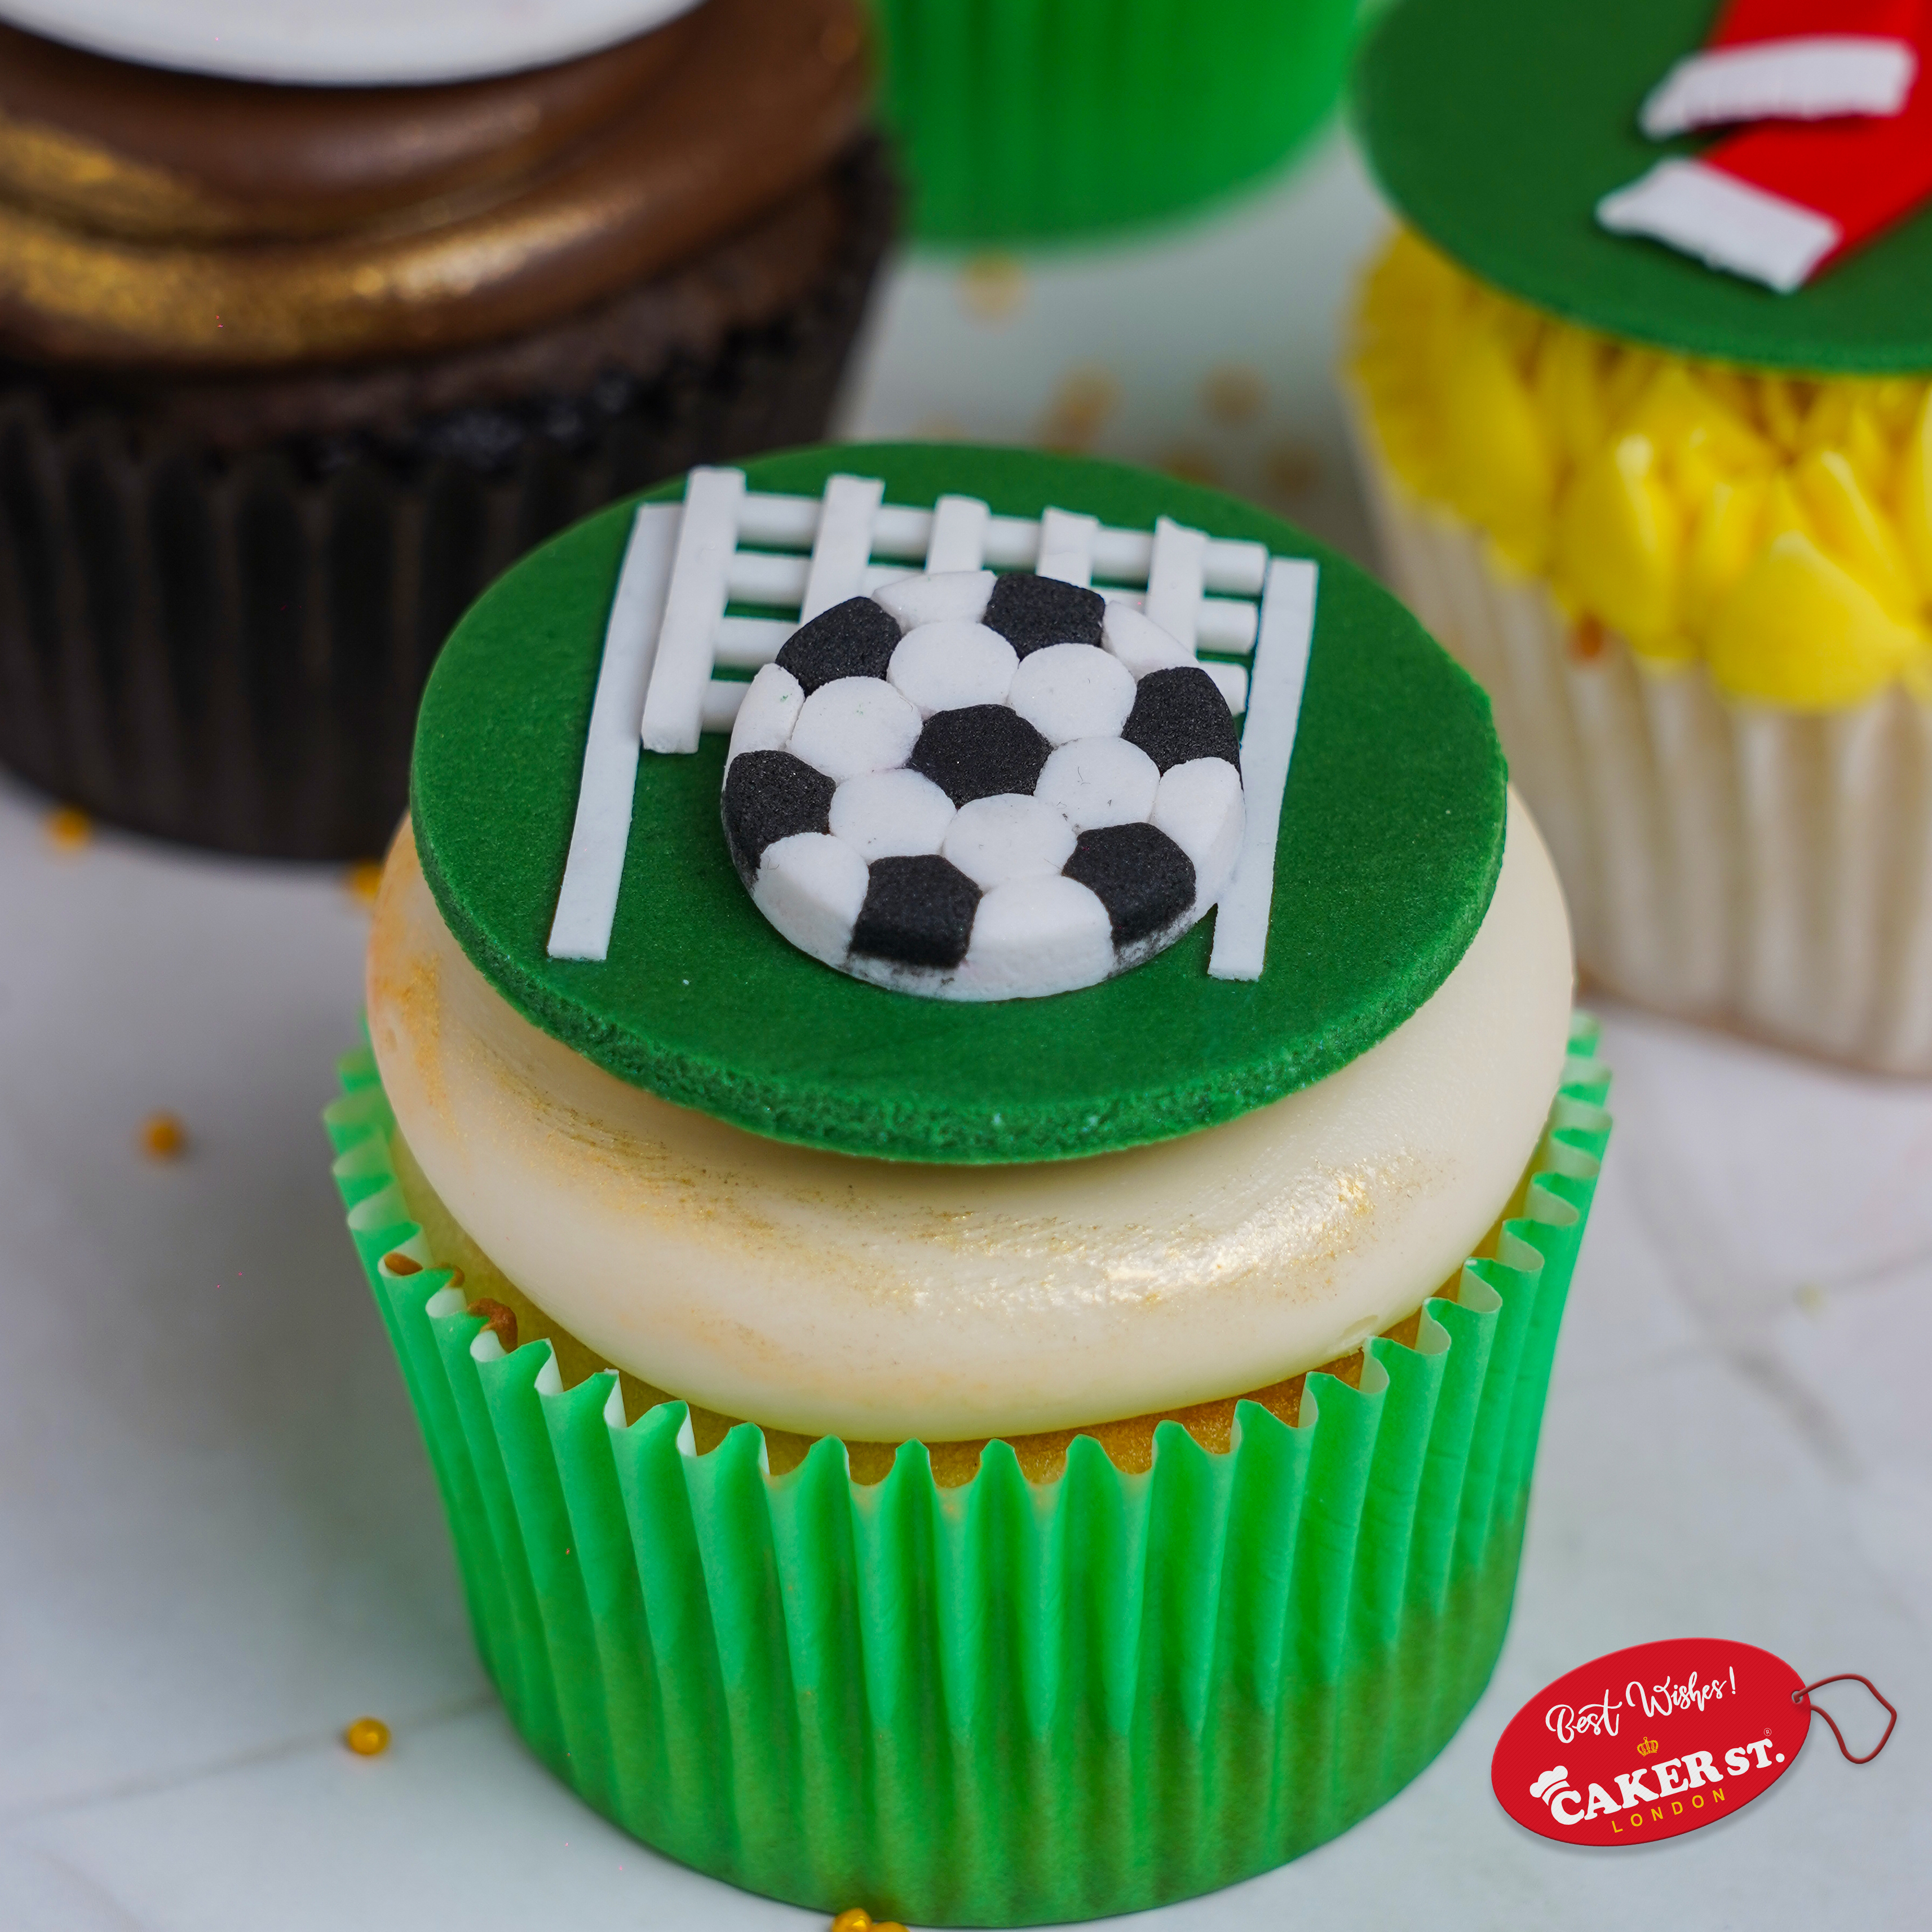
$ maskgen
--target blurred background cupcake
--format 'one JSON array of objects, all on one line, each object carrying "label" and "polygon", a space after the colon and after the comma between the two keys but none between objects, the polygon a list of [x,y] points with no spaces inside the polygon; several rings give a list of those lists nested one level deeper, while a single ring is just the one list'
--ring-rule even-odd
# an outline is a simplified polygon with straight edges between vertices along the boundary
[{"label": "blurred background cupcake", "polygon": [[415,705],[437,646],[470,599],[520,552],[597,503],[692,464],[821,434],[892,219],[893,192],[867,121],[868,58],[855,0],[614,0],[568,10],[352,5],[327,15],[206,0],[158,14],[103,0],[50,8],[22,0],[5,13],[76,45],[0,27],[0,760],[58,798],[135,829],[243,853],[352,857],[379,850],[403,806]]},{"label": "blurred background cupcake", "polygon": [[923,240],[950,243],[1044,238],[1118,228],[1182,212],[1263,175],[1288,155],[1334,105],[1344,72],[1357,0],[873,0],[879,28],[884,112],[905,160],[913,230]]},{"label": "blurred background cupcake", "polygon": [[[1406,223],[1362,286],[1349,358],[1366,476],[1390,580],[1490,691],[1512,770],[1551,842],[1571,904],[1581,965],[1600,983],[1641,1002],[1889,1072],[1932,1073],[1932,313],[1916,292],[1932,268],[1932,227],[1915,217],[1784,291],[1593,218],[1604,196],[1678,177],[1703,150],[1647,139],[1639,108],[1676,62],[1697,52],[1711,22],[1702,0],[1658,0],[1638,18],[1572,14],[1514,0],[1414,0],[1389,15],[1364,47],[1358,101],[1368,159]],[[1805,141],[1869,139],[1844,120],[1829,129],[1721,137],[1693,183],[1790,152],[1817,179]],[[1733,212],[1708,246],[1720,258],[1751,229]]]}]

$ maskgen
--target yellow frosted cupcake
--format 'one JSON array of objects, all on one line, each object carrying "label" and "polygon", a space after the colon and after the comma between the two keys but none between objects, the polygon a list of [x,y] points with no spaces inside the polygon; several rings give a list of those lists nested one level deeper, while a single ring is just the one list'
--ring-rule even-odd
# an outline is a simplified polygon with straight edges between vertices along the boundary
[{"label": "yellow frosted cupcake", "polygon": [[[1699,7],[1662,0],[1634,23],[1544,20],[1520,0],[1497,0],[1472,22],[1425,0],[1382,29],[1365,51],[1360,92],[1370,155],[1406,222],[1366,276],[1353,316],[1348,373],[1388,572],[1426,623],[1490,690],[1512,770],[1556,850],[1586,972],[1642,1002],[1892,1072],[1932,1072],[1932,332],[1900,290],[1931,243],[1910,223],[1798,292],[1781,296],[1592,224],[1595,200],[1654,158],[1635,121],[1644,90],[1708,25]],[[1466,35],[1509,56],[1466,76],[1454,55]]]}]

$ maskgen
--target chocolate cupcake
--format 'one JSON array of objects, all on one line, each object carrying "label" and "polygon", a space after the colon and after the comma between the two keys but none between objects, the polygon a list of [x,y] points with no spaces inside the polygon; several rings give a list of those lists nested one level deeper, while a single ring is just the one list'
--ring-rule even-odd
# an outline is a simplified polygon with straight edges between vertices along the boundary
[{"label": "chocolate cupcake", "polygon": [[[404,806],[416,703],[437,646],[472,596],[520,553],[602,502],[692,464],[820,433],[892,220],[892,191],[866,124],[862,32],[853,0],[708,0],[689,11],[635,4],[615,26],[652,28],[596,51],[506,36],[492,16],[446,61],[413,43],[368,59],[369,22],[274,62],[260,23],[246,77],[139,64],[0,26],[0,760],[55,795],[136,830],[242,853],[328,859],[379,850]],[[211,68],[185,26],[170,60]]]}]

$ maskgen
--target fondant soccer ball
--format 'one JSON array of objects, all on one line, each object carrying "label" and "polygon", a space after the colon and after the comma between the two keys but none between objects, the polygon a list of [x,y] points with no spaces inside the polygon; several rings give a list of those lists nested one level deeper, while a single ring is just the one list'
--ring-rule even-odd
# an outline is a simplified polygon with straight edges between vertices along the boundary
[{"label": "fondant soccer ball", "polygon": [[976,572],[912,576],[832,608],[800,628],[750,684],[732,736],[722,805],[732,860],[760,910],[785,938],[816,958],[867,980],[916,993],[969,1000],[1037,996],[1087,986],[1146,960],[1186,932],[1220,897],[1235,863],[1244,825],[1238,740],[1226,699],[1189,651],[1141,613],[1082,586],[1036,576]]}]

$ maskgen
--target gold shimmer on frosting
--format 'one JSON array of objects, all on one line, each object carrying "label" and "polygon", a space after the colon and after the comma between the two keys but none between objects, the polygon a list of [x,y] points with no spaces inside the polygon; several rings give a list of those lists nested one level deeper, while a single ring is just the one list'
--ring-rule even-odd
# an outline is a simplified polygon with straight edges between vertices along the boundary
[{"label": "gold shimmer on frosting", "polygon": [[524,180],[421,195],[408,207],[384,208],[343,232],[301,236],[298,221],[276,239],[210,240],[229,218],[220,198],[163,167],[120,154],[104,142],[0,113],[0,340],[58,360],[167,368],[266,368],[417,353],[512,336],[628,287],[749,220],[819,174],[853,139],[864,115],[866,77],[856,40],[828,32],[851,14],[851,0],[710,0],[679,40],[680,58],[592,139]]},{"label": "gold shimmer on frosting", "polygon": [[[709,1411],[814,1440],[1058,1440],[1112,1418],[1233,1413],[1233,1390],[1282,1386],[1401,1322],[1478,1244],[1538,1142],[1568,1012],[1568,952],[1553,873],[1516,818],[1496,906],[1466,964],[1389,1055],[1211,1132],[1090,1161],[985,1169],[872,1162],[754,1137],[616,1079],[518,1016],[465,957],[437,912],[406,826],[391,851],[372,931],[367,988],[370,1038],[412,1162],[449,1211],[428,1231],[432,1251],[477,1280],[484,1262],[556,1315],[550,1326],[496,1285],[478,1290],[514,1310],[524,1340],[568,1325],[562,1371],[572,1379],[572,1346]],[[1522,1036],[1497,1042],[1492,1022],[1504,1012]]]},{"label": "gold shimmer on frosting", "polygon": [[[454,1264],[466,1288],[487,1291],[469,1305],[502,1336],[550,1343],[565,1389],[614,1367],[546,1313],[512,1282],[456,1221],[430,1185],[399,1129],[392,1137],[390,1153],[412,1218],[418,1222],[439,1266]],[[1231,1448],[1236,1407],[1242,1401],[1255,1401],[1292,1426],[1298,1423],[1306,1374],[1240,1394],[1130,1418],[999,1438],[1008,1442],[1030,1482],[1054,1481],[1064,1472],[1068,1448],[1078,1435],[1094,1437],[1118,1468],[1142,1474],[1152,1467],[1155,1432],[1162,1420],[1174,1420],[1211,1454]],[[926,1443],[938,1484],[955,1488],[972,1480],[990,1438]],[[898,1444],[848,1440],[844,1442],[854,1480],[864,1486],[879,1483],[890,1472]],[[818,1438],[766,1426],[763,1429],[772,1474],[780,1476],[799,1466]],[[740,1419],[691,1405],[693,1438],[700,1455],[714,1449]],[[676,1396],[624,1370],[617,1370],[628,1419]],[[1419,1306],[1378,1332],[1405,1347],[1415,1347],[1423,1313]],[[1331,1373],[1352,1387],[1359,1384],[1364,1358],[1359,1350],[1307,1372]],[[1497,1252],[1503,1215],[1476,1250],[1485,1256]],[[1460,1274],[1434,1292],[1437,1298],[1456,1300]],[[1528,1180],[1526,1174],[1504,1214],[1520,1212]],[[392,1258],[400,1271],[414,1272],[418,1264],[400,1256]]]},{"label": "gold shimmer on frosting", "polygon": [[188,179],[162,167],[133,159],[54,127],[16,118],[0,110],[0,196],[30,206],[40,206],[82,220],[88,226],[121,232],[160,230],[176,233],[220,232],[227,225],[219,206]]}]

